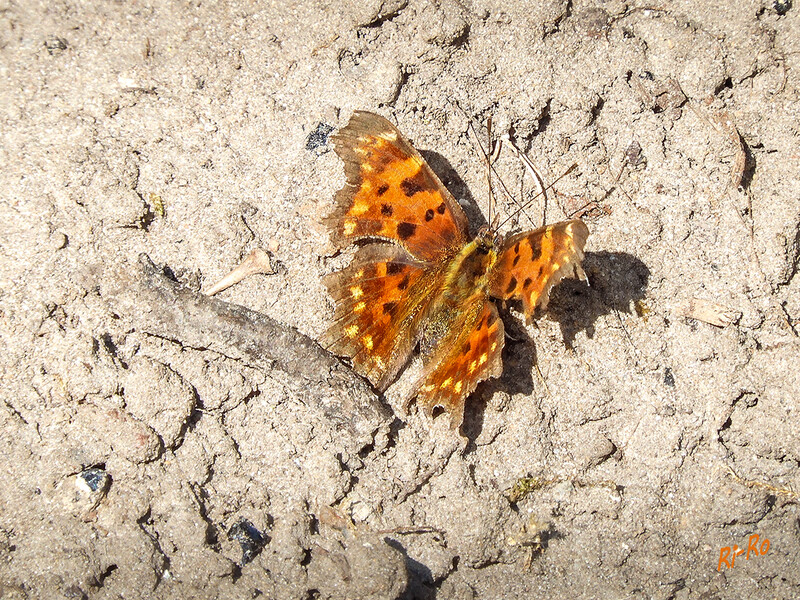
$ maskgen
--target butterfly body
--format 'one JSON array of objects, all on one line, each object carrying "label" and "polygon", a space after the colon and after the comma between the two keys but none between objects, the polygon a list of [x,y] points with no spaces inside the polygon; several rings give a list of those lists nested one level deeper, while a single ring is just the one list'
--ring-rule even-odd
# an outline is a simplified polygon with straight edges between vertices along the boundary
[{"label": "butterfly body", "polygon": [[497,260],[497,253],[491,243],[477,237],[467,244],[450,262],[445,270],[443,294],[448,298],[458,302],[462,301],[476,293],[486,293],[488,282],[488,275]]},{"label": "butterfly body", "polygon": [[337,196],[337,206],[328,218],[333,241],[343,248],[355,242],[364,241],[350,266],[328,277],[327,286],[336,303],[335,322],[322,339],[329,349],[352,360],[353,367],[381,390],[388,386],[419,344],[424,373],[416,388],[417,403],[429,414],[439,405],[449,412],[453,428],[462,422],[464,401],[481,380],[501,375],[504,329],[492,299],[521,299],[528,318],[536,307],[546,305],[550,289],[565,275],[581,275],[580,261],[588,231],[582,221],[568,221],[515,235],[505,240],[487,227],[470,239],[466,215],[421,156],[391,123],[373,113],[355,112],[348,125],[333,138],[337,152],[344,162],[347,183]]},{"label": "butterfly body", "polygon": [[[488,275],[497,258],[497,252],[483,240],[477,238],[468,243],[438,271],[442,272],[440,288],[432,294],[421,337],[421,352],[423,359],[434,351],[441,341],[446,339],[463,313],[466,306],[480,305],[488,299]],[[435,275],[437,269],[432,269]]]}]

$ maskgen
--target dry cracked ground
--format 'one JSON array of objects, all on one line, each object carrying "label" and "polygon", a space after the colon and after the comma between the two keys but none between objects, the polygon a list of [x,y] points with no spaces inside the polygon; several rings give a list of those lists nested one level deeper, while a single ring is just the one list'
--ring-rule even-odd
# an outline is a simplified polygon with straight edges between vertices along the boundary
[{"label": "dry cracked ground", "polygon": [[[789,0],[651,2],[614,0],[472,1],[373,0],[361,3],[97,2],[3,0],[0,4],[0,570],[1,598],[657,598],[661,599],[790,598],[800,594],[800,517],[798,513],[800,306],[800,9]],[[514,199],[532,202],[519,214],[510,195],[498,195],[505,232],[580,215],[590,228],[585,264],[590,286],[569,279],[556,288],[549,311],[528,327],[513,304],[502,313],[508,335],[502,377],[482,384],[469,400],[461,432],[401,401],[407,374],[382,398],[315,344],[334,314],[321,278],[346,263],[321,224],[345,178],[327,137],[357,109],[373,110],[394,121],[414,142],[468,212],[475,230],[485,217],[488,192],[480,150],[488,117],[528,155],[547,183],[579,165],[555,185],[545,208],[518,157],[504,150],[496,166]],[[210,298],[203,293],[256,249],[264,250],[271,267]]]}]

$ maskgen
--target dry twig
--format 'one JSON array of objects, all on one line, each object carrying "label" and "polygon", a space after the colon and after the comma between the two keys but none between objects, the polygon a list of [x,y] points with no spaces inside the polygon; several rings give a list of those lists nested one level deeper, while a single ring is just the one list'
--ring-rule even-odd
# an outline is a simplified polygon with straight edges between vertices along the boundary
[{"label": "dry twig", "polygon": [[305,403],[320,410],[339,429],[361,440],[368,439],[391,418],[391,412],[378,398],[368,384],[310,338],[290,327],[249,309],[205,296],[168,277],[162,268],[157,267],[146,254],[140,254],[136,272],[120,271],[101,292],[117,314],[130,319],[135,330],[170,340],[187,347],[214,351],[262,370],[278,369],[291,376],[289,384],[300,388]]}]

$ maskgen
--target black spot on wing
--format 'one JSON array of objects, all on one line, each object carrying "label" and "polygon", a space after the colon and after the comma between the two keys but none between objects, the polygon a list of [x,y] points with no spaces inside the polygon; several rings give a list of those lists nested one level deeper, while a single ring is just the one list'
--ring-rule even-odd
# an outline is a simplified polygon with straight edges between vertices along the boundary
[{"label": "black spot on wing", "polygon": [[428,209],[425,214],[425,221],[427,222],[431,221],[434,217],[434,212],[432,209]]},{"label": "black spot on wing", "polygon": [[379,197],[385,194],[389,189],[389,185],[387,184],[382,184],[377,190],[377,194]]},{"label": "black spot on wing", "polygon": [[506,294],[510,294],[516,289],[517,285],[517,281],[515,277],[511,277],[508,286],[506,290]]},{"label": "black spot on wing", "polygon": [[436,211],[441,215],[445,215],[444,214],[446,210],[446,206],[444,202],[443,202],[437,207]]},{"label": "black spot on wing", "polygon": [[394,275],[400,273],[404,268],[402,263],[393,262],[389,262],[386,267],[386,271],[387,275]]},{"label": "black spot on wing", "polygon": [[418,176],[415,176],[404,179],[401,183],[400,186],[402,190],[407,197],[411,197],[425,189],[425,187],[421,181],[419,181]]},{"label": "black spot on wing", "polygon": [[523,289],[527,289],[530,285],[532,283],[532,279],[530,278],[526,278],[524,281],[523,285]]},{"label": "black spot on wing", "polygon": [[388,204],[382,204],[381,209],[381,214],[386,217],[391,217],[393,213],[393,208]]},{"label": "black spot on wing", "polygon": [[541,244],[538,242],[530,242],[532,252],[531,261],[536,261],[541,255],[542,251]]},{"label": "black spot on wing", "polygon": [[403,222],[398,223],[396,231],[399,238],[404,241],[407,240],[414,235],[417,225],[415,224],[403,221]]}]

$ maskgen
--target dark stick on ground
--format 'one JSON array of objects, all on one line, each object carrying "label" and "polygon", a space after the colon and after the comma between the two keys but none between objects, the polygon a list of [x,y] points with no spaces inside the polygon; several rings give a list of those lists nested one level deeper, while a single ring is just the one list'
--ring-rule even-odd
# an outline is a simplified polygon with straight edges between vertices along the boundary
[{"label": "dark stick on ground", "polygon": [[[137,272],[120,275],[114,288],[105,288],[103,294],[117,313],[132,320],[136,331],[171,340],[184,346],[214,351],[258,369],[268,371],[276,369],[289,375],[289,385],[303,387],[305,404],[317,408],[341,430],[348,432],[358,440],[369,440],[393,415],[365,382],[313,340],[294,329],[257,312],[204,295],[172,279],[145,254],[140,254]],[[146,306],[150,309],[144,313],[133,306]]]}]

